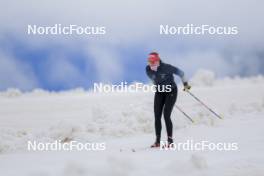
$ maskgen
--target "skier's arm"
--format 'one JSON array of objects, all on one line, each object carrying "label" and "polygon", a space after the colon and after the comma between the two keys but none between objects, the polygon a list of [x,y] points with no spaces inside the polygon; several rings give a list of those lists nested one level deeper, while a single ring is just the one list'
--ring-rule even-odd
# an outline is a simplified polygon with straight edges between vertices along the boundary
[{"label": "skier's arm", "polygon": [[178,68],[171,65],[170,65],[172,72],[180,77],[183,83],[183,84],[188,82],[183,71]]},{"label": "skier's arm", "polygon": [[146,69],[146,73],[148,77],[149,77],[153,84],[156,84],[154,78],[153,74],[151,74],[151,71],[149,66],[147,66]]},{"label": "skier's arm", "polygon": [[184,87],[184,91],[186,91],[190,90],[191,86],[189,85],[187,80],[183,71],[176,67],[170,65],[171,67],[172,72],[180,77],[183,83]]},{"label": "skier's arm", "polygon": [[152,78],[149,67],[147,65],[146,69],[146,73],[148,77],[152,80]]}]

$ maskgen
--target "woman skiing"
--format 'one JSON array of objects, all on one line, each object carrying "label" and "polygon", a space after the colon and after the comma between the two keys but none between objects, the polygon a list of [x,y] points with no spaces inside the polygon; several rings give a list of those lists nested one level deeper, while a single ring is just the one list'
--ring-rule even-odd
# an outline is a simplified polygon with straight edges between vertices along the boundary
[{"label": "woman skiing", "polygon": [[[160,147],[161,131],[162,127],[161,123],[162,111],[164,116],[166,126],[168,141],[169,146],[173,141],[173,127],[172,122],[170,116],[177,98],[177,86],[174,80],[173,74],[180,76],[184,86],[184,90],[188,90],[192,87],[188,83],[184,76],[184,72],[177,68],[173,66],[162,62],[157,52],[153,52],[148,55],[148,64],[146,67],[146,72],[148,76],[153,82],[156,87],[156,90],[154,100],[154,106],[155,124],[156,142],[150,147]],[[170,89],[164,89],[164,86],[170,86]]]}]

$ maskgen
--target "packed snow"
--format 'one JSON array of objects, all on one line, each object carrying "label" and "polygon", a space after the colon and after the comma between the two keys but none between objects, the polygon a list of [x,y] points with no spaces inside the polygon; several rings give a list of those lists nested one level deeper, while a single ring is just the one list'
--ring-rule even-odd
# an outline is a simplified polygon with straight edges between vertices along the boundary
[{"label": "packed snow", "polygon": [[[176,107],[171,115],[174,127],[174,142],[183,142],[189,140],[197,141],[226,142],[234,142],[238,144],[238,151],[180,151],[151,149],[147,148],[154,142],[153,92],[122,93],[117,92],[109,93],[95,93],[91,90],[85,90],[81,88],[69,91],[59,92],[50,92],[39,89],[28,92],[22,92],[17,89],[10,89],[0,93],[0,175],[11,176],[69,176],[98,175],[159,175],[218,176],[264,176],[264,136],[264,76],[245,78],[240,77],[217,79],[213,72],[201,70],[190,80],[193,93],[224,118],[220,120],[187,93],[182,91],[182,87],[180,83],[177,105],[195,120],[195,124],[191,123]],[[86,142],[104,142],[107,150],[101,151],[27,151],[27,141],[52,142],[57,140],[67,143],[71,141]],[[163,122],[162,139],[166,140],[166,130]]]}]

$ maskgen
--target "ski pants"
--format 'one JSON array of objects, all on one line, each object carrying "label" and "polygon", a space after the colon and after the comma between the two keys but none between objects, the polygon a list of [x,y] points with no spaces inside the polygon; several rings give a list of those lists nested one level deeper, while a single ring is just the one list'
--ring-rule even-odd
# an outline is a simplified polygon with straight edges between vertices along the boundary
[{"label": "ski pants", "polygon": [[155,94],[154,101],[154,105],[155,123],[155,129],[157,140],[157,142],[160,142],[161,133],[162,125],[161,120],[162,116],[162,112],[163,113],[165,121],[166,126],[167,134],[168,137],[172,138],[173,126],[170,116],[177,98],[177,87],[175,88],[173,88],[171,92],[156,92]]}]

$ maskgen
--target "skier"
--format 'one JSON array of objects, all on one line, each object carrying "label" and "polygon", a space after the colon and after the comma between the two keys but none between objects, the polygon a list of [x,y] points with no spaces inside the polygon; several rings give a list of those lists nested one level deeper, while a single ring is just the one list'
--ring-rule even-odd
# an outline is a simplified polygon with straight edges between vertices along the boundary
[{"label": "skier", "polygon": [[[172,135],[173,131],[173,127],[172,122],[170,116],[177,98],[177,93],[178,91],[177,86],[174,80],[173,74],[180,76],[184,86],[184,91],[188,90],[192,87],[188,83],[184,75],[184,72],[177,68],[169,64],[162,62],[157,52],[151,52],[148,56],[148,64],[146,67],[146,72],[147,76],[151,79],[156,87],[156,89],[154,100],[154,106],[155,124],[156,142],[150,147],[160,147],[161,131],[162,127],[161,123],[162,111],[164,116],[166,126],[168,141],[169,146],[173,141],[173,137]],[[163,86],[169,86],[171,87],[170,91],[163,91],[168,89],[158,88],[157,87],[161,87]]]}]

